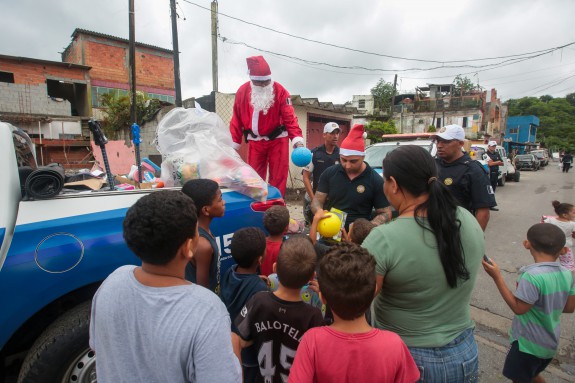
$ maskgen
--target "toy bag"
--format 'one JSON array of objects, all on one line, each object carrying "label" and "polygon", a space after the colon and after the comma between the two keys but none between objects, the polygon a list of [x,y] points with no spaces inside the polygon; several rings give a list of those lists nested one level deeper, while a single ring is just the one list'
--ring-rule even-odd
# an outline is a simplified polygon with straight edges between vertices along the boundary
[{"label": "toy bag", "polygon": [[187,109],[181,108],[173,108],[158,124],[156,140],[157,148],[162,155],[161,178],[167,187],[183,185],[188,180],[200,178],[214,179],[221,186],[229,188],[257,200],[265,202],[267,195],[267,185],[251,167],[244,162],[236,151],[231,147],[232,141],[228,127],[217,114],[203,110],[196,104],[196,108]]}]

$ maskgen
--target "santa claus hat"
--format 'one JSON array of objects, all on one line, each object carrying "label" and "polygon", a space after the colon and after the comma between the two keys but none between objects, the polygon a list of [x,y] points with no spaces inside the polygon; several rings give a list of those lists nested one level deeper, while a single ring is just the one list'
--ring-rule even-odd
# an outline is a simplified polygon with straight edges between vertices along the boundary
[{"label": "santa claus hat", "polygon": [[342,143],[340,147],[340,155],[349,156],[357,155],[361,156],[365,156],[365,144],[364,140],[367,135],[364,131],[364,126],[360,124],[355,124],[351,129],[349,133]]},{"label": "santa claus hat", "polygon": [[253,56],[246,59],[248,68],[248,73],[251,80],[260,81],[264,81],[271,80],[271,72],[270,68],[268,64],[262,56]]}]

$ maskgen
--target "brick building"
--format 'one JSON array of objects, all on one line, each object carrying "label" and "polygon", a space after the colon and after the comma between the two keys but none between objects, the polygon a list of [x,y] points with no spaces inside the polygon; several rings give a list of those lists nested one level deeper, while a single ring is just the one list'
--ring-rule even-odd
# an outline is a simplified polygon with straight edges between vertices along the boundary
[{"label": "brick building", "polygon": [[[71,42],[62,54],[62,62],[23,57],[0,55],[0,120],[10,122],[28,132],[36,143],[39,163],[60,162],[69,168],[90,166],[91,155],[89,148],[87,122],[92,116],[101,119],[99,96],[106,93],[128,94],[130,89],[129,40],[80,29],[73,31]],[[175,97],[172,50],[136,43],[136,76],[137,90],[146,92],[148,96],[172,103]]]},{"label": "brick building", "polygon": [[[90,75],[91,83],[90,102],[92,107],[99,108],[100,104],[99,96],[108,93],[114,93],[118,95],[128,95],[130,87],[129,40],[82,29],[75,29],[72,35],[72,40],[62,54],[62,62],[91,66]],[[172,103],[175,98],[173,62],[173,51],[141,43],[135,43],[136,53],[136,80],[137,90],[146,92],[149,97]]]}]

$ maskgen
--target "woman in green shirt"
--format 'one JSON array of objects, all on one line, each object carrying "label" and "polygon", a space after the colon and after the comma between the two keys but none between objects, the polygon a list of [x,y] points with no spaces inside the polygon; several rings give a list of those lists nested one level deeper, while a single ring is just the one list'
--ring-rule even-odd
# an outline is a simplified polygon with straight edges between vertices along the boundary
[{"label": "woman in green shirt", "polygon": [[478,351],[473,335],[474,324],[470,318],[469,308],[471,294],[484,252],[484,239],[483,232],[476,219],[466,209],[459,207],[456,200],[439,180],[435,161],[425,149],[414,145],[400,147],[388,154],[383,161],[384,179],[384,192],[391,205],[398,211],[399,217],[388,224],[375,228],[362,244],[376,258],[377,288],[375,302],[375,322],[377,327],[395,332],[404,340],[421,372],[421,382],[476,382],[478,378]]}]

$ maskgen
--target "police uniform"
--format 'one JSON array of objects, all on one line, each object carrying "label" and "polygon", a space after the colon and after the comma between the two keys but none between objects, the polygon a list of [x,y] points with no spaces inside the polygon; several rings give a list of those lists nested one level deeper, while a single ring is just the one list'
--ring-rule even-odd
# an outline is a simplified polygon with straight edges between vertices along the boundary
[{"label": "police uniform", "polygon": [[480,208],[488,208],[496,206],[495,196],[488,175],[483,167],[478,162],[471,159],[468,154],[464,154],[463,156],[449,164],[438,157],[436,160],[439,172],[439,179],[453,194],[462,206],[473,213]]},{"label": "police uniform", "polygon": [[[335,146],[333,151],[330,155],[326,150],[325,145],[320,145],[313,149],[312,150],[312,162],[303,169],[311,173],[312,189],[314,194],[316,192],[321,174],[329,167],[339,163],[339,147]],[[311,223],[313,219],[310,203],[311,201],[306,192],[304,199],[304,216],[307,222]]]},{"label": "police uniform", "polygon": [[347,231],[349,224],[359,218],[363,218],[370,219],[373,208],[380,209],[390,205],[383,192],[383,178],[366,163],[366,169],[359,175],[352,180],[350,180],[344,168],[339,164],[326,169],[321,176],[316,191],[327,194],[327,199],[324,209],[328,210],[333,207],[347,213],[345,227]]},{"label": "police uniform", "polygon": [[[497,165],[495,166],[491,166],[489,167],[490,171],[489,178],[490,178],[490,182],[494,192],[495,192],[497,186],[499,174],[499,166]],[[487,149],[486,154],[490,159],[492,161],[503,161],[501,157],[497,151],[495,151],[492,153],[488,150]]]}]

